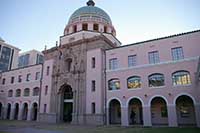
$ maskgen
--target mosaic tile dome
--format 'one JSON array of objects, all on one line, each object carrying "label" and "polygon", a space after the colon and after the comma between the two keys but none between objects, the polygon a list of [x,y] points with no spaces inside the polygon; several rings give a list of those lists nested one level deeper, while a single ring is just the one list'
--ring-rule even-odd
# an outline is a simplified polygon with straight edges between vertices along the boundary
[{"label": "mosaic tile dome", "polygon": [[87,2],[87,6],[82,7],[78,9],[73,13],[69,19],[68,24],[82,20],[88,20],[92,18],[96,20],[102,21],[108,24],[112,24],[112,22],[108,14],[103,10],[95,6],[95,3],[91,0],[90,0]]}]

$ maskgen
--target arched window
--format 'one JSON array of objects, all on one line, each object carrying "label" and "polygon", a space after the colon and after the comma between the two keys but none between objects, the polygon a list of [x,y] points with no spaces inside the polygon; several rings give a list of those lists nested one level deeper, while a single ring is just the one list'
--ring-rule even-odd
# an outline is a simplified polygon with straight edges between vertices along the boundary
[{"label": "arched window", "polygon": [[16,97],[20,97],[21,95],[21,91],[22,90],[18,89],[16,91]]},{"label": "arched window", "polygon": [[12,97],[13,95],[13,90],[9,90],[8,93],[8,97]]},{"label": "arched window", "polygon": [[191,84],[191,80],[190,75],[188,71],[176,71],[178,72],[174,72],[172,75],[173,86],[174,85],[184,85]]},{"label": "arched window", "polygon": [[141,78],[138,76],[131,76],[133,77],[129,77],[127,80],[127,85],[128,89],[139,88],[141,88]]},{"label": "arched window", "polygon": [[35,87],[33,90],[33,96],[39,96],[39,87]]},{"label": "arched window", "polygon": [[108,81],[108,84],[109,90],[119,90],[120,88],[120,80],[118,79],[112,79]]},{"label": "arched window", "polygon": [[25,89],[24,90],[24,96],[29,96],[30,94],[30,90],[31,89],[27,88]]},{"label": "arched window", "polygon": [[154,74],[153,74],[148,77],[149,83],[149,87],[155,87],[164,86],[165,85],[164,80],[164,75],[162,74],[156,73]]}]

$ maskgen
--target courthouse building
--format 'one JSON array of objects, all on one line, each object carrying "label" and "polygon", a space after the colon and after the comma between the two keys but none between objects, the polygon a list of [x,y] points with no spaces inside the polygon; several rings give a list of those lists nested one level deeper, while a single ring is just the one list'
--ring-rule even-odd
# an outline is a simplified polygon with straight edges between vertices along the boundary
[{"label": "courthouse building", "polygon": [[[97,7],[93,1],[89,0],[86,5],[76,10],[70,17],[64,31],[64,35],[60,37],[59,45],[43,51],[43,54],[34,54],[34,64],[28,66],[26,59],[30,57],[23,53],[19,58],[18,68],[6,71],[1,73],[0,84],[0,118],[6,119],[33,120],[44,122],[58,123],[63,122],[75,124],[111,125],[116,124],[124,126],[135,125],[151,126],[158,125],[164,125],[174,127],[184,125],[191,125],[200,127],[200,34],[200,30],[193,31],[126,45],[121,45],[121,43],[116,37],[116,31],[108,14],[103,10]],[[19,75],[25,78],[23,83],[12,84],[12,80],[19,79]],[[19,91],[20,87],[24,89]],[[4,81],[8,81],[7,85]]]}]

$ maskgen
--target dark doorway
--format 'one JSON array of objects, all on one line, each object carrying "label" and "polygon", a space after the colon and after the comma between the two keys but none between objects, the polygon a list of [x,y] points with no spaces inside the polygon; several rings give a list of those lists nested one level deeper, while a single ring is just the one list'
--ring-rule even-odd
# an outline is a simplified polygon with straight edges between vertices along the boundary
[{"label": "dark doorway", "polygon": [[64,108],[63,113],[63,121],[66,122],[71,122],[72,120],[72,113],[73,107],[73,103],[71,102],[67,103],[69,102],[64,102],[64,105],[63,110]]},{"label": "dark doorway", "polygon": [[32,120],[35,121],[37,120],[37,115],[38,107],[37,103],[34,103],[32,109]]},{"label": "dark doorway", "polygon": [[11,104],[9,103],[8,102],[7,110],[7,114],[6,119],[10,119],[11,108]]},{"label": "dark doorway", "polygon": [[2,103],[0,103],[0,120],[2,116]]},{"label": "dark doorway", "polygon": [[17,102],[15,105],[15,110],[14,119],[17,120],[18,119],[19,109],[19,104]]},{"label": "dark doorway", "polygon": [[23,108],[23,115],[22,120],[27,120],[28,112],[28,104],[26,103],[24,103]]}]

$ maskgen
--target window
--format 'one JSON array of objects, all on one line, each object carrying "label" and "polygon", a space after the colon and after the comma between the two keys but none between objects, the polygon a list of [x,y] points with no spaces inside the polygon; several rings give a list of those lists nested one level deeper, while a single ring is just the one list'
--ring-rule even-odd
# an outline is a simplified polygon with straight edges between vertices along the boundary
[{"label": "window", "polygon": [[50,68],[51,67],[47,66],[46,73],[47,77],[49,74]]},{"label": "window", "polygon": [[19,83],[22,82],[22,75],[19,75],[18,77],[18,81]]},{"label": "window", "polygon": [[9,90],[8,93],[8,97],[12,97],[13,95],[13,90]]},{"label": "window", "polygon": [[15,83],[14,82],[14,77],[11,77],[11,84]]},{"label": "window", "polygon": [[77,26],[75,24],[73,27],[73,32],[77,32]]},{"label": "window", "polygon": [[24,90],[24,96],[29,96],[30,94],[30,90],[31,89],[27,88],[25,89]]},{"label": "window", "polygon": [[35,79],[35,80],[39,80],[40,78],[40,72],[36,72]]},{"label": "window", "polygon": [[141,78],[138,76],[131,76],[133,77],[129,77],[127,80],[127,83],[128,89],[139,88],[141,88]]},{"label": "window", "polygon": [[31,76],[30,72],[28,75],[27,73],[26,81],[30,81]]},{"label": "window", "polygon": [[47,104],[44,104],[44,113],[46,113]]},{"label": "window", "polygon": [[104,33],[107,33],[107,28],[108,27],[104,26]]},{"label": "window", "polygon": [[91,111],[92,114],[95,114],[96,110],[95,109],[95,104],[94,101],[91,105],[92,108]]},{"label": "window", "polygon": [[92,68],[95,68],[95,57],[92,57]]},{"label": "window", "polygon": [[10,64],[10,59],[12,58],[10,58],[13,54],[13,50],[11,50],[11,48],[4,46],[3,47],[1,50],[0,63],[0,70],[3,71],[9,70]]},{"label": "window", "polygon": [[27,54],[19,56],[19,62],[18,67],[24,67],[29,65],[29,62],[30,54]]},{"label": "window", "polygon": [[49,94],[48,93],[48,86],[46,84],[45,89],[45,95]]},{"label": "window", "polygon": [[36,64],[42,64],[44,61],[44,56],[39,54],[37,54]]},{"label": "window", "polygon": [[66,61],[66,66],[67,72],[70,72],[72,63],[72,59],[70,58],[69,57]]},{"label": "window", "polygon": [[131,55],[129,56],[128,57],[128,67],[136,66],[136,55]]},{"label": "window", "polygon": [[108,81],[108,86],[109,90],[119,90],[120,88],[120,83],[119,79],[112,79]]},{"label": "window", "polygon": [[118,68],[118,62],[117,58],[113,58],[109,60],[109,68],[110,70],[114,70]]},{"label": "window", "polygon": [[39,96],[39,87],[35,87],[33,90],[33,96]]},{"label": "window", "polygon": [[175,47],[177,48],[173,48],[171,49],[172,55],[172,59],[175,60],[179,60],[184,59],[183,50],[183,48],[181,47]]},{"label": "window", "polygon": [[164,75],[163,74],[155,73],[157,74],[153,74],[148,77],[149,83],[149,87],[155,87],[164,86],[165,85],[164,80]]},{"label": "window", "polygon": [[158,51],[152,51],[154,52],[150,52],[148,53],[149,61],[150,64],[155,64],[160,62],[159,58],[159,54]]},{"label": "window", "polygon": [[4,77],[2,80],[2,84],[4,85],[6,80]]},{"label": "window", "polygon": [[179,71],[172,74],[173,85],[184,85],[191,84],[191,81],[189,72],[185,71]]},{"label": "window", "polygon": [[82,30],[83,30],[87,31],[88,29],[88,24],[82,24]]},{"label": "window", "polygon": [[94,24],[93,27],[94,32],[95,31],[99,31],[99,25],[98,24]]},{"label": "window", "polygon": [[94,92],[96,87],[96,83],[95,80],[92,80],[91,84],[92,82],[91,88],[93,89],[90,89]]},{"label": "window", "polygon": [[16,97],[20,97],[21,95],[21,91],[22,90],[18,89],[16,91]]}]

